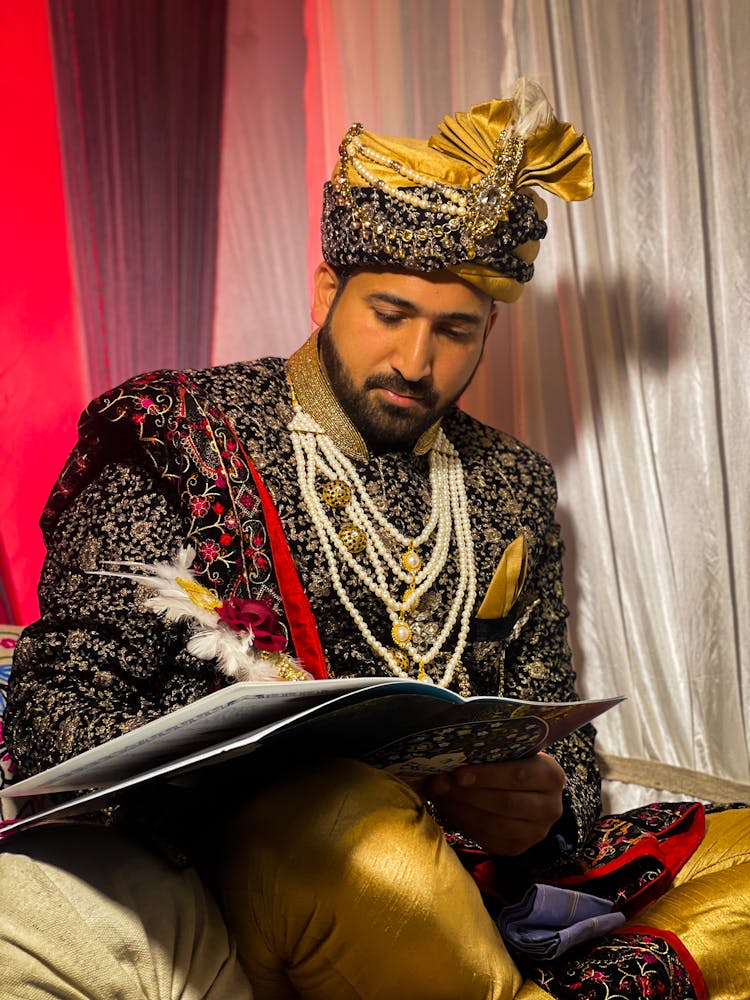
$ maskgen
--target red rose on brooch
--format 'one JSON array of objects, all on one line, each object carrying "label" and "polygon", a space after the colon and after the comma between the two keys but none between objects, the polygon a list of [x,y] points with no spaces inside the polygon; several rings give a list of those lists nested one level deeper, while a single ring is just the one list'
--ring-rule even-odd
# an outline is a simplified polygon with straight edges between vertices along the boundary
[{"label": "red rose on brooch", "polygon": [[230,601],[224,601],[217,609],[217,616],[236,632],[253,632],[253,645],[268,652],[279,652],[285,648],[286,640],[280,628],[279,615],[271,608],[261,601],[237,598]]}]

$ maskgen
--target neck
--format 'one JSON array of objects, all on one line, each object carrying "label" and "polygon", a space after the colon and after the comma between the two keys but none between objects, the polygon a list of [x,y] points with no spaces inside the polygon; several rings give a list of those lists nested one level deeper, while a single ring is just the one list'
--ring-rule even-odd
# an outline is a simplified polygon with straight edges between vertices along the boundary
[{"label": "neck", "polygon": [[[365,461],[370,458],[371,453],[366,441],[339,402],[320,359],[318,349],[318,334],[316,330],[301,347],[290,357],[287,368],[289,380],[295,397],[301,408],[315,420],[339,449],[349,457]],[[420,436],[413,449],[414,454],[423,455],[432,449],[441,425],[439,420]]]}]

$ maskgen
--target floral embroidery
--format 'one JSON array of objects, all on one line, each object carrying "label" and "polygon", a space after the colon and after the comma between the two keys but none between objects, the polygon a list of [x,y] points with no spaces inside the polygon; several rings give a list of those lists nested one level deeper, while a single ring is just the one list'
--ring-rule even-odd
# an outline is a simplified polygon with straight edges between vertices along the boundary
[{"label": "floral embroidery", "polygon": [[152,565],[141,563],[122,563],[118,569],[92,571],[92,575],[127,578],[153,591],[144,603],[145,608],[162,615],[167,621],[178,622],[188,620],[193,634],[187,643],[187,651],[202,660],[215,660],[228,678],[241,681],[294,680],[308,680],[312,676],[290,657],[281,655],[287,644],[278,615],[268,603],[234,596],[222,599],[198,581],[192,567],[196,555],[194,547],[182,547],[173,560]]},{"label": "floral embroidery", "polygon": [[202,558],[206,563],[212,563],[219,555],[219,547],[215,542],[211,541],[202,543],[199,550]]},{"label": "floral embroidery", "polygon": [[194,517],[200,517],[206,514],[209,508],[209,504],[207,498],[204,496],[193,496],[190,501],[190,506],[191,512]]},{"label": "floral embroidery", "polygon": [[556,1000],[643,1000],[648,997],[663,1000],[697,1000],[704,995],[704,983],[693,983],[675,944],[659,933],[621,931],[610,936],[583,955],[577,954],[557,962],[550,968],[523,967],[522,971]]}]

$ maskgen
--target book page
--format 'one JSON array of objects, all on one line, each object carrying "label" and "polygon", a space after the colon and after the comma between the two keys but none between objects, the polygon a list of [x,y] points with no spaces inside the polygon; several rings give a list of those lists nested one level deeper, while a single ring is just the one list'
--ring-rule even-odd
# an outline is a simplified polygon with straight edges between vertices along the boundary
[{"label": "book page", "polygon": [[158,777],[182,775],[261,751],[273,754],[275,759],[331,755],[355,757],[386,768],[409,780],[465,763],[506,760],[531,755],[613,706],[622,699],[546,704],[487,697],[460,698],[456,693],[417,681],[375,678],[268,685],[236,684],[4,790],[1,795],[16,797],[95,788],[122,788]]}]

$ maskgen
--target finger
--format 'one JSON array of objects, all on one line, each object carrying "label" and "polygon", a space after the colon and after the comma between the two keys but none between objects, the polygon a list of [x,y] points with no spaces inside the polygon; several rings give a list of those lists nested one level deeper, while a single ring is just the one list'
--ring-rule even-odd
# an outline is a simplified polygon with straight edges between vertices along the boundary
[{"label": "finger", "polygon": [[449,828],[453,826],[492,853],[513,856],[518,855],[543,840],[551,828],[554,821],[534,821],[488,813],[484,810],[451,803],[440,804],[441,816]]},{"label": "finger", "polygon": [[448,808],[458,811],[463,810],[480,811],[490,816],[510,817],[529,822],[553,824],[563,812],[561,795],[554,793],[545,793],[499,790],[466,790],[456,789],[447,796],[434,798],[442,813]]},{"label": "finger", "polygon": [[479,788],[536,791],[558,790],[563,788],[566,780],[564,772],[555,759],[547,754],[541,753],[532,757],[517,761],[489,764],[466,765],[457,769],[449,775],[441,776],[449,779],[452,787],[463,788]]}]

